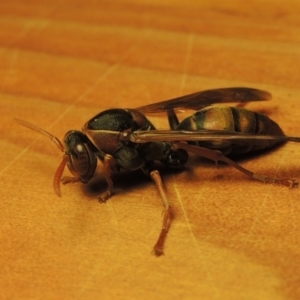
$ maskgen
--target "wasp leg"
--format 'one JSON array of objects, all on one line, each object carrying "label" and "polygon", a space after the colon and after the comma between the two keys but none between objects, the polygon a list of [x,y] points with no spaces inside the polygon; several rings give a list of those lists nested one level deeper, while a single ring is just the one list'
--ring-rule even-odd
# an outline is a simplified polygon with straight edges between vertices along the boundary
[{"label": "wasp leg", "polygon": [[174,110],[175,109],[169,109],[167,112],[168,120],[170,128],[170,129],[175,130],[177,127],[179,123],[178,117],[177,116]]},{"label": "wasp leg", "polygon": [[62,184],[74,183],[80,181],[80,177],[74,177],[68,176],[64,176],[61,180]]},{"label": "wasp leg", "polygon": [[156,186],[158,190],[162,201],[164,206],[163,218],[163,222],[161,231],[158,239],[153,249],[153,253],[157,256],[163,255],[164,253],[163,251],[166,238],[168,232],[170,227],[172,217],[170,205],[166,196],[160,174],[157,170],[153,170],[150,174],[155,183]]},{"label": "wasp leg", "polygon": [[186,151],[194,153],[202,157],[216,161],[222,161],[235,168],[246,175],[252,178],[268,183],[278,184],[286,186],[292,188],[298,187],[298,183],[296,180],[287,178],[280,179],[268,177],[263,175],[253,173],[253,172],[244,168],[232,160],[225,156],[219,151],[206,148],[198,146],[190,145],[184,142],[178,142],[174,144],[175,148],[181,148],[186,150]]},{"label": "wasp leg", "polygon": [[113,193],[114,184],[111,178],[112,171],[115,167],[116,163],[114,158],[111,155],[107,154],[104,156],[103,165],[103,170],[104,176],[108,186],[107,190],[99,196],[98,197],[99,201],[101,202],[105,202],[110,198]]},{"label": "wasp leg", "polygon": [[243,107],[247,106],[247,102],[241,102],[236,105],[235,106],[235,107],[240,108],[245,108]]}]

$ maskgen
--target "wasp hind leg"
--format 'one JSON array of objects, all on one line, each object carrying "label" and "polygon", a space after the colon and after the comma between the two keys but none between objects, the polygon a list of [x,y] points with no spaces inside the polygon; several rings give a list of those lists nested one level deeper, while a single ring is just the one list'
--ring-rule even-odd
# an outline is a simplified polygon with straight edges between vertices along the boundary
[{"label": "wasp hind leg", "polygon": [[165,193],[163,185],[159,171],[155,170],[150,172],[150,175],[155,183],[156,186],[160,195],[163,205],[164,205],[163,220],[162,228],[158,239],[153,249],[153,254],[157,256],[160,256],[164,254],[164,246],[168,231],[169,231],[170,226],[172,217],[171,208],[169,202]]},{"label": "wasp hind leg", "polygon": [[262,181],[266,183],[278,184],[292,188],[298,187],[299,183],[294,179],[286,178],[280,179],[268,177],[263,175],[254,173],[251,171],[244,168],[232,160],[225,156],[219,151],[206,148],[198,146],[190,145],[184,142],[178,142],[174,143],[174,147],[184,149],[189,152],[195,153],[195,154],[217,162],[222,161],[235,168],[244,174],[251,178]]}]

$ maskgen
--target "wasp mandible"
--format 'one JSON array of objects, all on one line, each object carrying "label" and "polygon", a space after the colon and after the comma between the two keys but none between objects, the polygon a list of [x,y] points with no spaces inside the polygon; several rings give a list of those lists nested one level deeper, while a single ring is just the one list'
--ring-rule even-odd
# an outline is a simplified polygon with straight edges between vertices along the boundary
[{"label": "wasp mandible", "polygon": [[[62,143],[56,137],[44,130],[26,121],[17,118],[13,119],[18,123],[50,138],[64,154],[61,162],[54,176],[54,191],[60,196],[60,182],[64,183],[79,181],[86,183],[93,177],[99,161],[103,163],[103,170],[108,189],[97,198],[103,202],[110,198],[114,190],[114,186],[111,176],[112,172],[122,169],[130,171],[140,169],[154,180],[164,206],[163,225],[158,239],[153,250],[154,254],[158,256],[163,254],[165,241],[170,225],[172,215],[168,199],[164,189],[160,174],[154,163],[158,161],[169,167],[178,167],[184,165],[188,160],[188,153],[190,152],[217,162],[223,161],[251,178],[265,182],[279,184],[293,188],[298,186],[298,182],[290,178],[278,179],[254,173],[233,161],[230,157],[273,147],[281,143],[288,141],[300,142],[300,137],[291,137],[284,134],[279,125],[265,115],[250,111],[244,108],[213,105],[232,102],[241,103],[271,99],[271,94],[261,90],[243,87],[233,87],[202,91],[176,98],[132,109],[111,109],[103,111],[92,118],[84,125],[82,131],[72,130],[67,132]],[[170,130],[157,130],[144,114],[163,112],[168,116]],[[190,109],[197,110],[194,114],[179,122],[176,112],[181,109]],[[61,177],[66,164],[74,177]]]}]

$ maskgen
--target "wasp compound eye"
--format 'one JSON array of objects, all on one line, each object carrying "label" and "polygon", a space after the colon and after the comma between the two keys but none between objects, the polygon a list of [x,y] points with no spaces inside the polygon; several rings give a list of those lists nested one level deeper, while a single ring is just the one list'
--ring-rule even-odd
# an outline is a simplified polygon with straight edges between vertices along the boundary
[{"label": "wasp compound eye", "polygon": [[97,158],[93,151],[93,146],[82,132],[76,131],[69,131],[66,135],[64,140],[65,144],[65,154],[69,157],[68,164],[67,164],[70,171],[74,176],[78,176],[82,182],[86,182],[91,179],[94,174],[97,164]]}]

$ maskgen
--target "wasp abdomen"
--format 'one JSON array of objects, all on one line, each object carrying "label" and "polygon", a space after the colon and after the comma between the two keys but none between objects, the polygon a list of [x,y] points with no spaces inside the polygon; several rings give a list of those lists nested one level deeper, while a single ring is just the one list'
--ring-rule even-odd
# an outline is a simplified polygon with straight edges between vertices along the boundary
[{"label": "wasp abdomen", "polygon": [[[177,129],[182,130],[221,130],[250,134],[284,135],[278,124],[265,115],[261,114],[242,108],[224,106],[209,106],[200,110],[191,116],[186,118],[178,125]],[[201,142],[199,145],[213,149],[219,150],[226,154],[234,155],[238,154],[242,154],[254,151],[270,148],[282,142],[276,140],[268,141],[261,141],[256,144],[244,144],[241,142],[232,143],[227,141],[221,141],[217,140],[215,141]]]}]

